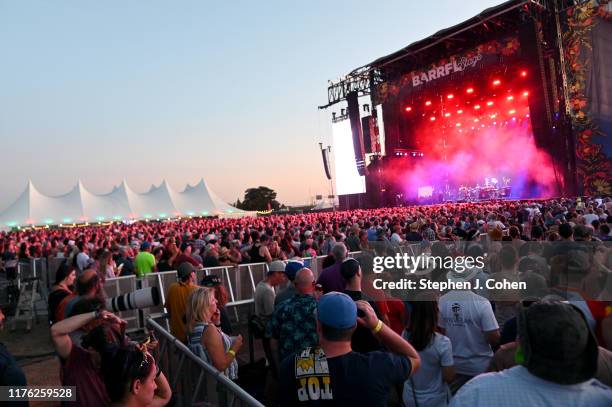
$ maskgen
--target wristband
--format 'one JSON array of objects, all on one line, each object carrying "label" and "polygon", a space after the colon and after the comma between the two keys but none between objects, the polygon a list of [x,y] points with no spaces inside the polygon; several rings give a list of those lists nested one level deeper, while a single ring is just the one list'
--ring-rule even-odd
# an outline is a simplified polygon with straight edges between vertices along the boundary
[{"label": "wristband", "polygon": [[231,355],[232,355],[233,358],[237,357],[236,356],[236,352],[232,349],[230,349],[226,352]]},{"label": "wristband", "polygon": [[383,323],[381,320],[378,320],[378,322],[375,328],[373,328],[373,333],[375,334],[379,333],[382,329],[384,324]]}]

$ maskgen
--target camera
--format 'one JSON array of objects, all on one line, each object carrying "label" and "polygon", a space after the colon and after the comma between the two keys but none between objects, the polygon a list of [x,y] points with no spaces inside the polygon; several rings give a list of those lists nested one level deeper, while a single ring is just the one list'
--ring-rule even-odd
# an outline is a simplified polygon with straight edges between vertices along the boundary
[{"label": "camera", "polygon": [[159,305],[161,297],[158,287],[148,287],[114,297],[106,299],[106,309],[113,312],[118,312],[146,308]]}]

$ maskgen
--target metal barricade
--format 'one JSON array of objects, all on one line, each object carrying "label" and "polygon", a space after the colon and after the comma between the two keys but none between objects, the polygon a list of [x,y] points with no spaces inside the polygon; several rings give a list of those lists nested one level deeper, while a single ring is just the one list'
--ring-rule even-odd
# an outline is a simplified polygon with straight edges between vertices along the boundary
[{"label": "metal barricade", "polygon": [[[133,292],[137,289],[136,277],[132,275],[130,276],[123,276],[107,279],[104,284],[103,288],[106,294],[107,298],[112,298],[121,295]],[[133,310],[122,311],[115,313],[121,318],[128,322],[126,332],[132,332],[137,331],[142,329],[142,327],[139,316],[139,312],[138,308]]]},{"label": "metal barricade", "polygon": [[232,381],[194,354],[181,342],[174,337],[165,329],[151,318],[146,321],[149,329],[154,331],[159,342],[157,352],[157,362],[170,384],[177,406],[238,406],[263,407],[263,405]]},{"label": "metal barricade", "polygon": [[168,321],[165,317],[167,313],[167,309],[165,307],[167,295],[171,284],[177,282],[177,271],[163,271],[165,272],[147,273],[141,280],[141,284],[142,288],[151,287],[156,287],[159,289],[160,297],[160,304],[157,306],[146,308],[142,310],[144,320],[150,317],[154,319],[160,319],[167,329],[169,329],[168,325]]}]

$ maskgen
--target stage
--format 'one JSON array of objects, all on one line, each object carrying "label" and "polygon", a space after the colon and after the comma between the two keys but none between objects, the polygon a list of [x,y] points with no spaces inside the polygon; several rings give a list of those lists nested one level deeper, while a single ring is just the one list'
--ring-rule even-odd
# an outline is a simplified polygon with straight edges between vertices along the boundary
[{"label": "stage", "polygon": [[563,68],[565,54],[558,39],[566,21],[559,21],[555,2],[523,1],[516,0],[484,11],[480,15],[354,70],[347,77],[328,88],[328,107],[345,100],[348,107],[334,115],[333,133],[336,143],[336,183],[342,208],[395,206],[428,200],[435,202],[470,202],[495,199],[528,199],[575,195],[583,191],[584,176],[577,164],[577,141],[567,98],[567,76]]}]

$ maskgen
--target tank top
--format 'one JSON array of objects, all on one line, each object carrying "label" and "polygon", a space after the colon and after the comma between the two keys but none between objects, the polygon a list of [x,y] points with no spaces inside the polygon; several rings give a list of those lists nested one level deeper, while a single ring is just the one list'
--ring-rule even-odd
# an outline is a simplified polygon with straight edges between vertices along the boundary
[{"label": "tank top", "polygon": [[[205,330],[210,324],[203,322],[197,322],[194,326],[192,331],[187,334],[187,341],[189,349],[207,363],[213,365],[207,350],[202,344],[202,337]],[[238,364],[236,359],[234,358],[229,367],[222,373],[231,380],[236,380],[238,377]],[[224,346],[226,352],[230,349],[231,343],[230,337],[221,331],[218,330],[221,335]],[[212,326],[214,330],[219,328]]]},{"label": "tank top", "polygon": [[256,244],[249,250],[249,254],[252,263],[261,263],[266,262],[266,261],[265,257],[261,256],[259,253],[259,249],[261,248],[261,244]]}]

